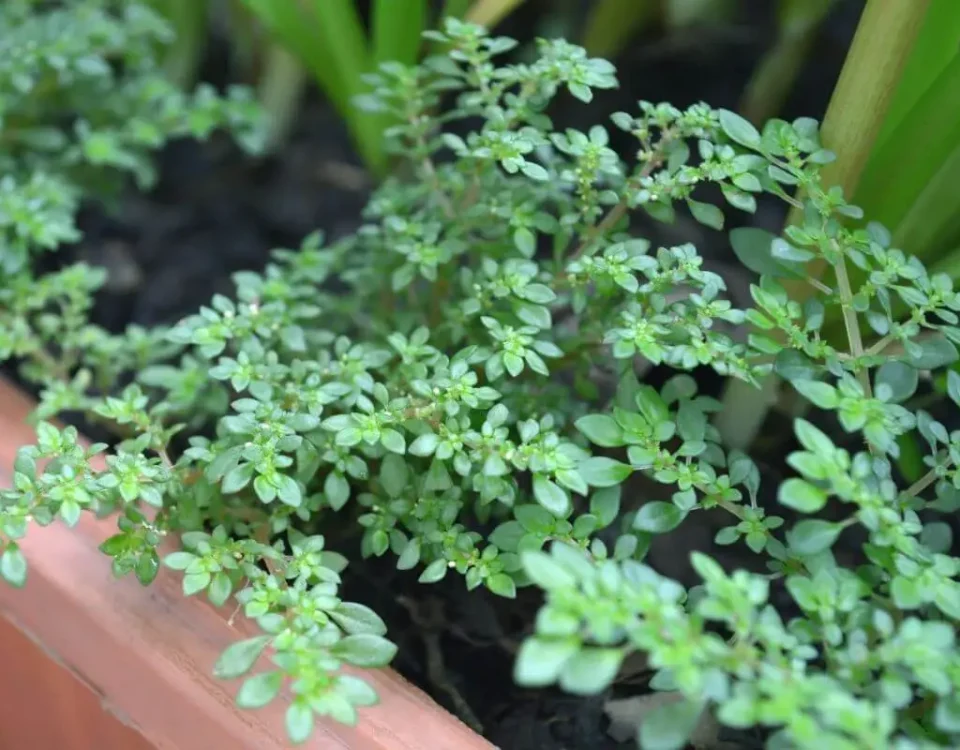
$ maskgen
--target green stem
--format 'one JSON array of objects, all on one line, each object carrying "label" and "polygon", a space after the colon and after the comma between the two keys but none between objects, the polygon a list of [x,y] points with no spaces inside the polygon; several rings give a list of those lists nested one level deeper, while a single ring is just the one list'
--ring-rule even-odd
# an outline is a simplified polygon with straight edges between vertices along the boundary
[{"label": "green stem", "polygon": [[[853,293],[850,284],[844,257],[841,253],[838,259],[833,265],[840,294],[841,308],[851,354],[855,361],[860,359],[864,352],[858,317],[852,305]],[[857,377],[867,397],[872,399],[872,391],[867,370],[861,366],[857,368]]]},{"label": "green stem", "polygon": [[936,469],[931,469],[921,478],[912,484],[905,492],[905,494],[915,497],[938,479],[938,475]]}]

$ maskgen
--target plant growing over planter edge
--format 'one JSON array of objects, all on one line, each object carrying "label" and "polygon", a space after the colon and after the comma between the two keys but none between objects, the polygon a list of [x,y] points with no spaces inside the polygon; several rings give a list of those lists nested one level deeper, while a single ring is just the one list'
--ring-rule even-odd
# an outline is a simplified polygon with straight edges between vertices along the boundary
[{"label": "plant growing over planter edge", "polygon": [[[164,564],[184,572],[183,591],[223,605],[233,596],[264,634],[229,647],[216,667],[223,678],[245,676],[237,701],[248,708],[267,704],[290,682],[287,728],[294,742],[308,738],[318,714],[349,722],[376,697],[363,681],[340,672],[341,663],[379,667],[394,654],[379,616],[337,597],[343,558],[324,549],[323,525],[334,513],[354,513],[363,530],[362,556],[391,554],[428,584],[452,572],[507,598],[530,583],[546,591],[546,602],[517,658],[516,679],[590,695],[608,688],[629,652],[643,651],[656,674],[653,687],[678,692],[683,700],[644,719],[637,732],[644,748],[680,748],[705,710],[730,727],[763,727],[770,747],[947,747],[960,740],[960,660],[954,644],[960,594],[947,526],[927,518],[958,509],[957,435],[924,411],[905,407],[922,374],[956,357],[959,299],[946,276],[929,276],[919,262],[891,246],[882,227],[856,225],[861,212],[818,178],[829,159],[812,120],[771,121],[762,132],[729,111],[641,103],[637,113],[615,113],[612,124],[637,138],[636,158],[628,165],[609,147],[606,129],[555,132],[544,110],[561,87],[584,101],[616,83],[613,67],[562,41],[541,41],[538,61],[499,66],[495,59],[515,43],[451,20],[434,38],[451,51],[416,68],[384,65],[374,96],[404,123],[389,134],[416,169],[417,180],[386,182],[371,201],[358,234],[329,248],[314,234],[299,251],[281,250],[263,273],[237,273],[237,299],[221,297],[165,334],[180,362],[141,366],[141,335],[77,344],[61,370],[35,365],[62,361],[42,336],[47,311],[24,306],[27,290],[14,287],[7,297],[19,304],[27,377],[43,386],[39,417],[77,409],[113,424],[127,438],[106,452],[106,470],[95,474],[87,460],[107,447],[79,448],[76,430],[40,422],[38,444],[20,450],[13,489],[0,494],[1,574],[19,586],[28,574],[16,542],[31,523],[74,522],[83,510],[118,514],[118,533],[102,547],[118,572],[153,578],[160,538],[176,532],[184,544]],[[781,185],[801,188],[805,219],[774,243],[750,310],[734,309],[692,245],[658,249],[627,231],[632,210],[669,222],[683,205],[703,224],[721,230],[724,211],[691,196],[712,182],[735,209],[751,211],[763,191],[797,203]],[[795,422],[800,449],[786,459],[796,473],[777,489],[781,510],[760,501],[760,472],[748,456],[724,450],[708,417],[719,407],[686,372],[703,367],[753,382],[774,367],[849,437],[842,444],[808,420]],[[729,572],[703,551],[692,557],[702,582],[688,589],[642,563],[650,541],[711,508],[730,516],[715,543],[742,547],[744,567]],[[76,269],[33,284],[65,309],[62,340],[81,342],[94,279]],[[898,487],[891,465],[901,434],[919,433],[929,447],[927,476],[909,488]],[[778,279],[804,277],[804,266],[821,257],[831,268],[805,306],[790,302]],[[839,351],[818,336],[826,305],[842,306],[850,346]],[[659,390],[638,381],[636,366],[644,359],[679,371]],[[663,498],[638,503],[628,484],[635,472],[664,486]],[[425,116],[449,90],[462,90],[458,105],[439,119]],[[855,526],[867,540],[839,559],[832,550]],[[445,122],[480,117],[482,125],[464,135],[441,131]],[[117,361],[139,382],[102,395],[116,379]],[[914,311],[907,325],[890,320],[894,296]],[[871,271],[862,288],[849,287],[849,264]],[[274,666],[246,677],[265,651]],[[733,335],[744,322],[754,329],[744,344]],[[326,286],[334,276],[349,287],[347,295]],[[960,379],[951,379],[950,397],[960,401]]]}]

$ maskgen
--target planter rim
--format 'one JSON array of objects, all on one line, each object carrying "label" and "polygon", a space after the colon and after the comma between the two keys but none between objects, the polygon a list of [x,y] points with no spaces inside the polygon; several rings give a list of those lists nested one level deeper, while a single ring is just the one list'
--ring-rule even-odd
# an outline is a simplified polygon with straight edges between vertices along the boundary
[{"label": "planter rim", "polygon": [[[240,681],[223,682],[212,677],[212,667],[225,646],[260,631],[240,615],[232,626],[227,615],[200,598],[183,596],[177,575],[163,568],[152,585],[144,588],[130,576],[118,581],[98,545],[117,530],[112,519],[97,521],[86,512],[73,530],[58,521],[46,527],[32,526],[20,545],[30,565],[26,586],[18,591],[0,580],[0,614],[42,647],[48,654],[99,694],[105,709],[143,735],[154,747],[172,750],[210,750],[214,748],[290,748],[284,729],[285,698],[281,696],[265,708],[255,711],[236,708],[233,700]],[[361,671],[380,696],[379,705],[361,709],[358,724],[352,728],[319,718],[312,739],[303,748],[355,750],[493,750],[493,746],[391,669]],[[0,375],[0,486],[9,486],[13,461],[19,447],[36,439],[25,420],[35,403]]]}]

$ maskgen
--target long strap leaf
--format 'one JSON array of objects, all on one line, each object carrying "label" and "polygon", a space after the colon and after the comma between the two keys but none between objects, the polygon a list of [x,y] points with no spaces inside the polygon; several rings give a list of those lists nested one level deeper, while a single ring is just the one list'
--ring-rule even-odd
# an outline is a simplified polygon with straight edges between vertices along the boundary
[{"label": "long strap leaf", "polygon": [[955,148],[960,130],[960,54],[957,54],[904,116],[894,131],[871,156],[854,201],[876,220],[891,228],[897,227],[919,195],[941,167],[944,161]]},{"label": "long strap leaf", "polygon": [[305,64],[346,122],[359,152],[367,166],[376,173],[382,172],[386,162],[382,141],[383,124],[378,116],[360,111],[353,105],[353,98],[364,90],[363,75],[371,70],[373,63],[364,29],[353,0],[242,0],[280,41]]},{"label": "long strap leaf", "polygon": [[372,31],[372,54],[374,65],[389,61],[396,61],[412,67],[418,60],[422,42],[422,36],[427,20],[427,0],[374,0],[371,19]]}]

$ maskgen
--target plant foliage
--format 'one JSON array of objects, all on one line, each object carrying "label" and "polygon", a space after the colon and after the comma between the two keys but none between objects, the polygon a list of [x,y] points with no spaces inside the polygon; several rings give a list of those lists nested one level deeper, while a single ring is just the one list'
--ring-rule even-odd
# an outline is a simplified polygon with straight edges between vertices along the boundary
[{"label": "plant foliage", "polygon": [[[960,739],[960,656],[955,644],[960,592],[948,527],[937,518],[958,509],[960,433],[909,403],[920,378],[957,358],[959,297],[947,276],[931,274],[818,176],[833,156],[821,146],[815,120],[772,121],[761,131],[730,111],[647,103],[584,131],[554,129],[546,108],[561,89],[588,103],[596,90],[617,86],[614,67],[563,41],[541,41],[535,61],[502,64],[515,42],[453,19],[429,36],[449,51],[418,66],[382,65],[373,97],[401,123],[388,133],[393,150],[410,158],[413,178],[387,181],[372,198],[356,235],[328,247],[314,234],[297,251],[280,250],[262,273],[238,273],[234,298],[220,297],[170,330],[107,336],[85,322],[98,274],[79,266],[44,279],[14,276],[3,293],[4,355],[24,358],[23,375],[42,388],[37,443],[19,451],[13,488],[0,494],[0,573],[17,586],[30,575],[17,545],[31,524],[75,523],[82,512],[116,513],[118,532],[102,546],[116,571],[149,583],[157,573],[159,541],[176,533],[183,545],[162,562],[182,575],[184,594],[223,604],[233,596],[263,633],[226,649],[215,669],[223,679],[244,678],[236,700],[245,707],[262,706],[290,687],[287,727],[292,741],[307,739],[319,714],[350,723],[377,698],[368,684],[340,667],[386,665],[395,652],[376,613],[340,598],[337,587],[347,559],[326,549],[321,529],[333,516],[350,514],[362,528],[362,557],[390,555],[427,585],[452,574],[507,598],[526,585],[543,589],[545,602],[515,664],[518,682],[590,695],[606,690],[631,652],[643,652],[656,674],[653,685],[684,698],[637,729],[644,747],[681,747],[703,711],[732,728],[761,730],[770,748],[955,747]],[[719,407],[690,373],[707,369],[752,382],[774,369],[817,408],[797,422],[787,481],[767,494],[754,461],[721,445],[710,418]],[[743,261],[762,270],[750,310],[735,309],[692,245],[657,247],[627,230],[639,212],[668,223],[681,210],[719,232],[727,210],[752,211],[763,192],[793,203],[803,197],[804,219],[773,242],[750,244]],[[699,582],[688,589],[643,562],[652,538],[698,522],[710,510],[729,519],[714,541],[740,550],[745,565],[726,570],[705,549],[692,555]],[[74,428],[57,428],[49,419],[77,409],[114,426],[122,439],[113,446],[82,446]],[[899,486],[891,464],[908,432],[923,438],[928,475],[910,487]],[[819,259],[830,265],[807,304],[792,303],[780,284]],[[848,345],[836,349],[818,335],[827,305],[842,308]],[[637,380],[640,359],[677,370],[661,389]],[[610,147],[610,126],[636,139],[628,161]],[[663,488],[658,497],[637,497],[634,474]],[[706,184],[716,187],[724,208],[695,197]],[[36,246],[29,213],[13,225]],[[459,97],[441,117],[431,115],[451,90]],[[904,323],[892,317],[896,299],[912,311]],[[866,270],[865,282],[851,288],[849,267]],[[960,378],[951,374],[949,398],[960,400]],[[94,454],[104,454],[104,470],[89,468]],[[262,653],[273,666],[250,673]]]}]

